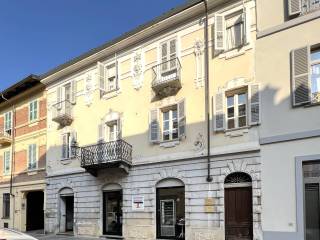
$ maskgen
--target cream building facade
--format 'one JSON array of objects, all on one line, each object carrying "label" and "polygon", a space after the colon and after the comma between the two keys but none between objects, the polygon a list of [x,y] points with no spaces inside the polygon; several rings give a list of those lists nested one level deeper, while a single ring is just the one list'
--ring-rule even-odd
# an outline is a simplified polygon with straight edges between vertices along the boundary
[{"label": "cream building facade", "polygon": [[256,47],[256,77],[261,82],[262,110],[263,123],[260,128],[262,165],[262,226],[264,233],[264,239],[307,239],[319,239],[319,180],[320,140],[319,136],[320,116],[319,106],[320,78],[320,53],[319,48],[320,36],[317,30],[320,26],[320,6],[319,1],[310,1],[290,0],[286,1],[270,0],[257,0],[257,25],[258,29]]},{"label": "cream building facade", "polygon": [[16,229],[22,231],[44,229],[44,224],[45,191],[46,185],[45,176],[46,168],[46,120],[47,108],[46,97],[44,85],[41,84],[38,76],[31,75],[1,92],[0,109],[0,204],[0,227],[6,227]]},{"label": "cream building facade", "polygon": [[256,78],[255,71],[256,10],[254,1],[209,1],[208,3],[208,57],[210,125],[208,146],[205,104],[206,65],[205,52],[205,9],[203,1],[192,1],[167,13],[163,16],[50,71],[42,76],[42,83],[46,85],[48,104],[47,151],[46,231],[56,233],[72,232],[76,235],[104,236],[108,239],[122,238],[127,239],[223,239],[242,235],[246,239],[262,239],[261,216],[261,180],[260,125],[261,120],[260,85]]}]

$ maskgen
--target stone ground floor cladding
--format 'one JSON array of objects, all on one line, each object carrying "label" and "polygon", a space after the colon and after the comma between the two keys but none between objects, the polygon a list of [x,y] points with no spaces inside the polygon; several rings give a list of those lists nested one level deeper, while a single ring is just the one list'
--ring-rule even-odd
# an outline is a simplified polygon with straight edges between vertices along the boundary
[{"label": "stone ground floor cladding", "polygon": [[[127,174],[108,169],[99,170],[97,178],[85,172],[65,175],[47,177],[46,216],[46,232],[59,232],[59,192],[65,188],[72,189],[74,196],[74,235],[101,236],[103,227],[102,193],[105,186],[119,185],[122,189],[123,197],[123,228],[123,237],[128,240],[156,240],[156,191],[157,183],[164,179],[178,179],[184,183],[185,189],[185,240],[223,240],[225,235],[224,224],[224,181],[227,175],[234,172],[244,172],[250,175],[252,179],[253,207],[253,235],[255,240],[261,239],[261,207],[260,152],[220,156],[211,159],[211,172],[213,179],[212,183],[207,183],[207,159],[179,160],[175,161],[133,166]],[[144,196],[144,211],[132,211],[132,196]]]}]

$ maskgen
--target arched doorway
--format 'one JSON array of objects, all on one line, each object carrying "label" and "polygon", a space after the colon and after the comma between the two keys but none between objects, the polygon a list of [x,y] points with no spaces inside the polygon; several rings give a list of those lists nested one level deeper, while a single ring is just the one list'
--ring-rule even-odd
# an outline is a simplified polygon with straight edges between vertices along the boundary
[{"label": "arched doorway", "polygon": [[74,194],[72,189],[70,188],[64,188],[59,191],[59,196],[60,204],[59,202],[60,208],[60,222],[59,220],[60,225],[60,229],[59,229],[61,233],[68,232],[73,232],[74,228]]},{"label": "arched doorway", "polygon": [[225,230],[226,240],[233,240],[237,239],[242,240],[253,240],[253,230],[252,207],[252,181],[251,177],[247,174],[242,172],[236,172],[228,175],[225,180],[224,184],[225,190]]},{"label": "arched doorway", "polygon": [[156,195],[157,223],[157,238],[162,239],[178,239],[185,240],[185,190],[184,183],[177,179],[171,178],[162,180],[156,185]]}]

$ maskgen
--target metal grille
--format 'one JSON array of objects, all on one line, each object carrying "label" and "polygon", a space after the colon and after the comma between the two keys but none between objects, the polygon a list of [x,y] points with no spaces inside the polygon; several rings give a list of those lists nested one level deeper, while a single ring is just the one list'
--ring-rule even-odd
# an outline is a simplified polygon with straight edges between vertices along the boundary
[{"label": "metal grille", "polygon": [[172,58],[172,59],[165,61],[153,67],[154,76],[153,79],[152,86],[153,86],[180,79],[180,72],[181,66],[180,62],[178,58]]},{"label": "metal grille", "polygon": [[82,147],[73,146],[73,152],[76,157],[81,160],[81,167],[87,167],[104,164],[117,162],[120,161],[125,162],[131,166],[132,160],[132,146],[128,143],[121,139],[109,142],[101,142],[97,144],[88,146]]},{"label": "metal grille", "polygon": [[247,174],[242,172],[234,172],[236,173],[232,173],[227,176],[225,180],[225,184],[232,183],[245,183],[252,182],[252,181],[251,177]]}]

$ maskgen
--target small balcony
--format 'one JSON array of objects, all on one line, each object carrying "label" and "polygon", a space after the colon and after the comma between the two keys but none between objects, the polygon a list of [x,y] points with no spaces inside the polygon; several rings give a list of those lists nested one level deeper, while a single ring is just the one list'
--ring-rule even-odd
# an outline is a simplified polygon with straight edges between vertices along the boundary
[{"label": "small balcony", "polygon": [[0,145],[10,145],[12,141],[12,132],[11,128],[10,130],[4,130],[4,127],[2,126],[0,126]]},{"label": "small balcony", "polygon": [[65,100],[57,103],[53,105],[52,110],[52,121],[56,122],[62,126],[67,126],[71,124],[73,120],[72,108],[73,108],[71,103],[69,101]]},{"label": "small balcony", "polygon": [[116,168],[125,170],[127,173],[132,164],[132,146],[124,140],[120,139],[119,140],[108,142],[101,142],[97,144],[81,147],[73,146],[74,155],[79,159],[81,163],[81,167],[85,169],[94,176],[97,176],[97,172],[99,169],[110,168]]},{"label": "small balcony", "polygon": [[156,94],[158,96],[162,98],[165,97],[173,95],[177,93],[181,87],[181,66],[180,62],[178,58],[174,58],[167,61],[161,63],[153,67],[153,71],[154,75],[152,83],[152,88]]}]

